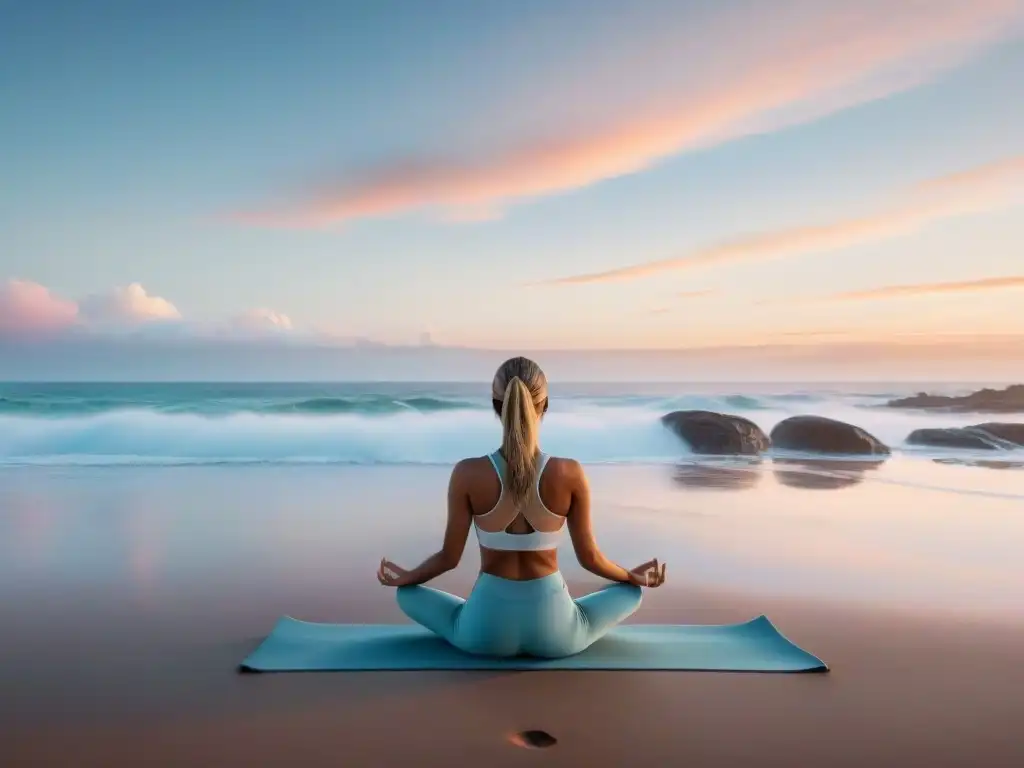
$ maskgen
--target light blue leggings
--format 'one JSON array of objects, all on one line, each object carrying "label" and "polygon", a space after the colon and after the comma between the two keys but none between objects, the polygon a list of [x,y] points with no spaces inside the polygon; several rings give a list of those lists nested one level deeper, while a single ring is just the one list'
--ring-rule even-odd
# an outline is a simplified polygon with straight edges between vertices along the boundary
[{"label": "light blue leggings", "polygon": [[542,578],[523,581],[508,580],[481,572],[468,600],[422,585],[397,588],[397,603],[409,618],[440,636],[459,649],[472,654],[504,657],[521,655],[554,658],[572,655],[581,652],[638,609],[642,595],[641,588],[627,584],[615,584],[576,600],[571,597],[562,575],[558,572]]}]

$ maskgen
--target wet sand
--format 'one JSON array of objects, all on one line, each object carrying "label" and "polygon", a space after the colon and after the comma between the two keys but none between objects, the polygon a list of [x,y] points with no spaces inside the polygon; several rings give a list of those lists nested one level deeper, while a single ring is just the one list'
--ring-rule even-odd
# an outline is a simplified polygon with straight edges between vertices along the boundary
[{"label": "wet sand", "polygon": [[[237,674],[236,667],[283,613],[322,621],[402,621],[391,592],[372,583],[365,570],[381,552],[403,559],[430,551],[438,525],[410,523],[424,507],[410,502],[444,486],[443,469],[401,470],[401,477],[318,469],[222,471],[164,470],[43,470],[0,475],[0,766],[219,765],[628,765],[647,760],[694,766],[904,766],[1015,766],[1024,764],[1024,620],[1005,600],[993,600],[984,612],[961,609],[978,594],[994,592],[987,580],[1019,576],[999,554],[1019,545],[1019,528],[1007,524],[1021,502],[963,495],[955,511],[971,524],[946,517],[935,491],[911,489],[919,509],[907,509],[896,486],[865,491],[892,502],[888,515],[910,531],[961,537],[945,543],[964,552],[943,582],[912,556],[903,572],[882,569],[899,601],[876,600],[879,541],[862,543],[856,557],[844,549],[842,574],[858,565],[865,587],[859,594],[836,576],[833,520],[859,505],[863,516],[877,515],[853,489],[796,488],[764,478],[754,490],[632,494],[637,509],[610,512],[598,535],[616,559],[663,552],[676,566],[670,586],[648,592],[636,622],[737,622],[765,612],[786,636],[826,660],[833,670],[823,675],[630,672]],[[795,561],[799,574],[842,595],[825,599],[763,569],[749,570],[748,582],[712,585],[715,563],[750,551],[724,546],[749,535],[771,549],[784,540],[767,535],[780,527],[817,556]],[[740,503],[761,509],[765,497],[790,501],[784,513],[757,524],[748,509],[720,516]],[[464,565],[437,584],[463,594],[471,582],[476,557],[470,547]],[[647,469],[594,476],[611,498],[624,481],[650,482]],[[512,745],[510,735],[541,728],[559,741],[547,750]],[[575,593],[598,586],[565,563]],[[809,499],[828,508],[824,517],[800,516]],[[672,543],[671,532],[688,535],[690,549]],[[929,529],[914,518],[924,508],[933,518]],[[359,516],[343,511],[356,499],[363,505]],[[663,519],[685,508],[688,518]]]}]

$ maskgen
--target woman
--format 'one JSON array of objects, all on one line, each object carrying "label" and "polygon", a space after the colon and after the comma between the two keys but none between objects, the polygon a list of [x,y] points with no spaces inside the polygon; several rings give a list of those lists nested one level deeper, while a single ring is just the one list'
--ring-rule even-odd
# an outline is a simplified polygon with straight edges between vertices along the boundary
[{"label": "woman", "polygon": [[[637,610],[641,601],[641,587],[658,587],[665,581],[665,566],[654,559],[629,571],[611,562],[601,553],[592,530],[588,483],[582,467],[575,460],[551,457],[538,450],[539,423],[548,406],[547,379],[537,363],[519,356],[503,363],[492,382],[492,404],[503,425],[501,449],[488,456],[463,460],[455,466],[449,483],[447,527],[442,548],[416,568],[408,571],[383,558],[376,576],[382,585],[397,587],[397,602],[406,615],[463,651],[480,655],[558,657],[579,653]],[[471,526],[476,530],[481,552],[481,572],[468,600],[421,585],[458,566]],[[583,568],[616,584],[574,601],[558,569],[556,547],[566,526],[577,557]]]}]

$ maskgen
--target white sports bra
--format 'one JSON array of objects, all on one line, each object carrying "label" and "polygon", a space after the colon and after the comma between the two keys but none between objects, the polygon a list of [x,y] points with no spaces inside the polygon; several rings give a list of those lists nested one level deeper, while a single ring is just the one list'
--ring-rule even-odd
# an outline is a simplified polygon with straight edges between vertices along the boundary
[{"label": "white sports bra", "polygon": [[[536,481],[531,493],[518,509],[506,495],[504,476],[507,465],[500,453],[496,451],[488,456],[501,482],[501,493],[495,506],[486,513],[474,516],[474,526],[480,545],[489,549],[503,551],[540,551],[556,549],[561,539],[566,518],[549,511],[541,500],[539,490],[540,480],[550,455],[540,453]],[[507,529],[521,513],[534,530],[524,534],[508,533]]]}]

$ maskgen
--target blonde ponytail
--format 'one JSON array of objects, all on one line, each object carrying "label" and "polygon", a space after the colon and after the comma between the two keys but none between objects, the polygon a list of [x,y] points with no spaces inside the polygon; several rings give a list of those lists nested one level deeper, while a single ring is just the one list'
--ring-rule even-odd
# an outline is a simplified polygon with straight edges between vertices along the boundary
[{"label": "blonde ponytail", "polygon": [[524,501],[530,492],[536,479],[536,460],[539,449],[539,417],[527,387],[518,377],[514,377],[508,382],[503,400],[501,415],[503,434],[501,449],[507,465],[506,487],[513,501],[518,505]]},{"label": "blonde ponytail", "polygon": [[506,491],[516,505],[525,501],[536,482],[537,459],[539,454],[539,435],[540,419],[547,407],[547,382],[543,372],[535,362],[522,357],[507,360],[498,371],[492,383],[492,397],[495,409],[500,415],[503,432],[501,450],[507,466],[507,475],[504,479]]}]

